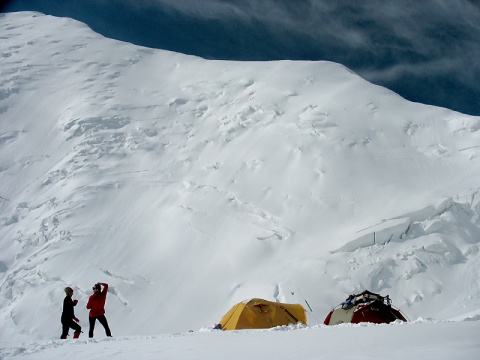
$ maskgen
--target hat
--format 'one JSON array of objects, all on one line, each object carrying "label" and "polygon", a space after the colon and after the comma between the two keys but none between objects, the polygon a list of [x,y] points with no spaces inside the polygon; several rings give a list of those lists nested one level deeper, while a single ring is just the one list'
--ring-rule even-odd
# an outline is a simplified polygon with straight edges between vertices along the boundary
[{"label": "hat", "polygon": [[68,294],[73,293],[73,289],[70,287],[66,287],[64,290],[67,295],[70,295]]}]

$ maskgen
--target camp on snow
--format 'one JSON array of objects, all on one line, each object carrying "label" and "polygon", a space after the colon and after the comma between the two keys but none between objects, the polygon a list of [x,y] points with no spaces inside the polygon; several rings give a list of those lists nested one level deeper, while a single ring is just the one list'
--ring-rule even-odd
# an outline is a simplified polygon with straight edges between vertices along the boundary
[{"label": "camp on snow", "polygon": [[330,311],[324,321],[324,325],[334,325],[344,323],[359,323],[363,322],[378,323],[389,323],[396,320],[407,321],[400,311],[392,306],[391,301],[388,295],[384,297],[366,290],[358,295],[350,295],[346,300]]},{"label": "camp on snow", "polygon": [[258,298],[254,298],[245,300],[233,306],[222,318],[220,322],[215,328],[225,330],[252,329],[270,328],[285,325],[301,323],[306,325],[306,312],[303,306],[299,304],[289,304],[273,302]]}]

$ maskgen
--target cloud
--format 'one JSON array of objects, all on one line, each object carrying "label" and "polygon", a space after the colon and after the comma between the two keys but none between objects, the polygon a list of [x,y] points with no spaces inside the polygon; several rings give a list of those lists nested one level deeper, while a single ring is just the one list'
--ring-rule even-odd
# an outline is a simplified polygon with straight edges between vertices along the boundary
[{"label": "cloud", "polygon": [[382,81],[389,82],[397,81],[403,77],[408,76],[423,77],[427,74],[430,76],[444,76],[457,69],[464,63],[461,61],[448,59],[442,58],[444,59],[436,59],[419,63],[396,63],[382,69],[370,69],[362,70],[360,74],[371,81],[376,82]]},{"label": "cloud", "polygon": [[269,29],[273,35],[289,33],[298,36],[304,36],[306,41],[311,41],[313,45],[322,46],[322,44],[361,49],[373,54],[382,54],[387,48],[396,53],[408,52],[427,57],[441,56],[453,40],[458,43],[449,49],[456,54],[463,46],[467,53],[470,47],[480,48],[480,43],[477,38],[480,31],[480,6],[477,2],[468,0],[455,0],[390,1],[378,0],[363,1],[347,0],[333,1],[325,0],[201,0],[137,0],[133,3],[159,7],[201,20],[213,20],[230,23],[237,22],[261,24]]},{"label": "cloud", "polygon": [[138,7],[145,6],[153,7],[158,6],[171,11],[175,11],[184,15],[205,20],[216,20],[227,21],[233,19],[246,19],[251,18],[252,11],[249,8],[250,1],[241,2],[230,0],[204,0],[200,1],[190,0],[130,0],[133,5]]}]

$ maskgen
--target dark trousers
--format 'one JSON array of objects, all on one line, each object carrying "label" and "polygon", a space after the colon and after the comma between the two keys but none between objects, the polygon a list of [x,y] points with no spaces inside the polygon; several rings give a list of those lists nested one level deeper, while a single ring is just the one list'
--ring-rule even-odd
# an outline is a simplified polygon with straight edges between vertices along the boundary
[{"label": "dark trousers", "polygon": [[96,320],[97,320],[97,318],[104,328],[106,333],[106,336],[111,337],[111,332],[106,318],[105,315],[101,315],[97,317],[89,317],[89,326],[90,324],[89,333],[89,338],[93,338],[93,334]]},{"label": "dark trousers", "polygon": [[66,338],[68,335],[69,329],[71,328],[75,330],[77,332],[81,332],[81,326],[71,319],[72,320],[63,320],[62,318],[62,333],[61,338]]}]

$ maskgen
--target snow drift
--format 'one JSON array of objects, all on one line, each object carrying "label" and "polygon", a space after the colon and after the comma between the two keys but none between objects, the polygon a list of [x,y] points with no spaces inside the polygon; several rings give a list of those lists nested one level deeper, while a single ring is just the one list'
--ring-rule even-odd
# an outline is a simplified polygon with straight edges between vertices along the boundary
[{"label": "snow drift", "polygon": [[98,281],[110,283],[106,314],[114,335],[150,334],[191,330],[213,325],[233,304],[250,297],[312,305],[308,325],[320,324],[329,310],[351,293],[367,290],[387,294],[409,318],[464,319],[480,316],[480,159],[480,118],[407,101],[383,87],[372,85],[341,65],[328,62],[240,62],[214,61],[136,46],[101,37],[79,22],[31,13],[0,14],[0,342],[10,343],[28,340],[55,339],[60,335],[60,316],[64,285],[72,286],[79,301],[77,315],[87,329],[85,304],[93,284]]}]

